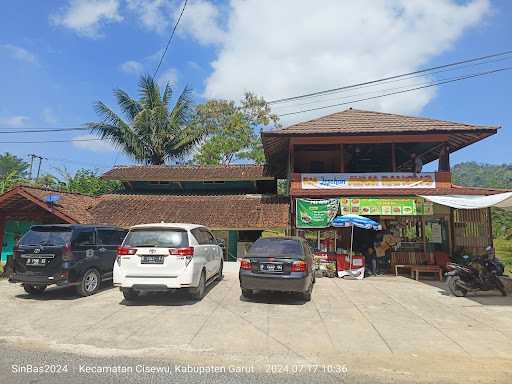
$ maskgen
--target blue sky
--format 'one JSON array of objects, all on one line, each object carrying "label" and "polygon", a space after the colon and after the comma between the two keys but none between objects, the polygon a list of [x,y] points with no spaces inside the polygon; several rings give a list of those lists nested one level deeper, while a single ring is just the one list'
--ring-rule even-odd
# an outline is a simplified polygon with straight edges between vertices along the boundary
[{"label": "blue sky", "polygon": [[[421,6],[398,0],[386,2],[346,2],[325,0],[324,7],[315,7],[308,1],[233,1],[229,3],[191,0],[159,73],[160,81],[173,81],[179,91],[186,85],[192,86],[198,103],[208,97],[238,98],[249,89],[269,100],[348,84],[511,49],[512,25],[512,4],[507,1],[433,1]],[[0,126],[9,130],[44,127],[76,127],[96,118],[92,105],[96,99],[115,106],[111,90],[119,87],[135,95],[139,73],[152,72],[182,3],[171,0],[89,0],[35,1],[24,0],[4,3],[0,17]],[[353,104],[354,108],[364,108],[480,124],[494,124],[504,126],[498,135],[456,153],[455,162],[472,160],[493,163],[506,163],[511,161],[512,111],[510,104],[512,89],[512,71],[363,104]],[[0,152],[9,151],[25,159],[30,152],[49,158],[43,164],[44,171],[63,166],[72,171],[80,167],[107,169],[113,165],[131,163],[127,157],[98,142],[77,143],[30,144],[0,144]],[[0,141],[47,140],[67,140],[83,136],[89,132],[1,134]],[[439,75],[443,77],[512,65],[512,55],[509,60]],[[283,124],[315,117],[317,113],[298,115]],[[292,104],[283,109],[276,109],[277,113],[298,110],[301,106]],[[321,114],[334,112],[345,107],[323,110]],[[319,99],[313,106],[323,105]]]}]

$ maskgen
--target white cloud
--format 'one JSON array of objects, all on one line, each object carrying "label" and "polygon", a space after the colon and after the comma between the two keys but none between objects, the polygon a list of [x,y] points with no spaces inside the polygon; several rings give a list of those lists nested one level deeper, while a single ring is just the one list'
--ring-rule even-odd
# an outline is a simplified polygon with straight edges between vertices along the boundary
[{"label": "white cloud", "polygon": [[31,119],[29,117],[20,115],[17,115],[13,116],[9,116],[1,118],[0,119],[0,124],[7,127],[11,127],[15,128],[22,127]]},{"label": "white cloud", "polygon": [[143,72],[144,67],[142,63],[133,60],[129,60],[121,64],[120,67],[121,71],[122,71],[128,74],[134,74],[138,75]]},{"label": "white cloud", "polygon": [[159,32],[165,31],[171,20],[170,13],[171,15],[171,3],[167,0],[126,0],[128,9],[136,14],[140,20],[140,21],[147,29]]},{"label": "white cloud", "polygon": [[[184,12],[177,31],[182,35],[188,35],[195,39],[199,43],[204,45],[221,43],[225,39],[225,34],[219,25],[220,24],[221,14],[218,8],[211,2],[206,0],[190,0]],[[181,12],[182,6],[175,8],[174,17],[176,21]],[[271,3],[269,9],[272,9]]]},{"label": "white cloud", "polygon": [[43,109],[42,113],[43,121],[48,124],[55,124],[59,121],[58,120],[54,112],[51,108],[47,107]]},{"label": "white cloud", "polygon": [[187,61],[187,65],[192,69],[196,71],[203,71],[203,69],[197,62],[193,61]]},{"label": "white cloud", "polygon": [[35,55],[27,50],[21,47],[16,46],[11,44],[2,44],[0,47],[0,52],[5,52],[9,56],[13,58],[18,60],[23,61],[30,63],[37,63],[37,59]]},{"label": "white cloud", "polygon": [[178,81],[178,71],[174,68],[169,68],[160,75],[158,79],[158,83],[162,86],[165,86],[166,83],[170,83],[171,86],[175,85]]},{"label": "white cloud", "polygon": [[82,140],[80,141],[72,141],[72,145],[80,149],[88,150],[94,152],[111,152],[115,151],[114,146],[105,140],[90,140],[93,139],[97,139],[97,136],[89,135],[80,135],[73,138],[73,140]]},{"label": "white cloud", "polygon": [[62,26],[73,30],[80,35],[94,38],[102,37],[101,28],[102,24],[118,22],[122,21],[123,17],[119,13],[119,0],[70,0],[68,6],[57,13],[50,16],[50,20],[56,25]]},{"label": "white cloud", "polygon": [[[489,0],[475,0],[463,3],[453,0],[423,1],[396,0],[382,1],[369,0],[353,1],[325,0],[321,6],[308,0],[283,0],[279,1],[261,0],[232,0],[225,35],[220,41],[217,57],[212,63],[213,72],[206,82],[205,96],[239,99],[244,91],[253,91],[269,100],[371,80],[391,75],[413,71],[428,64],[429,60],[450,48],[467,28],[477,25],[490,11]],[[415,92],[354,104],[354,108],[363,108],[401,113],[417,113],[435,96],[435,89],[430,88]],[[346,109],[348,105],[334,109],[321,110],[315,114],[301,115],[293,119],[302,119]],[[185,29],[200,40],[200,32],[187,24]],[[301,109],[294,106],[291,110],[275,109],[277,113]],[[429,78],[416,78],[413,83],[426,82]],[[307,106],[312,107],[336,102],[331,101]],[[356,91],[346,94],[368,92],[371,88]],[[386,88],[404,85],[395,83]]]}]

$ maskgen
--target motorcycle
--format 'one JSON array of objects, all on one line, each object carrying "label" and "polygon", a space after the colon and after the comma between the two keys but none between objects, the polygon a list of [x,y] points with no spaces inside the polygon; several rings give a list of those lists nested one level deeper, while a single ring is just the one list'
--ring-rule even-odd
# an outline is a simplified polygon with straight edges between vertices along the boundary
[{"label": "motorcycle", "polygon": [[448,288],[452,295],[458,297],[462,297],[466,296],[468,292],[499,290],[503,296],[508,296],[505,288],[498,276],[503,274],[504,266],[497,258],[477,257],[472,259],[465,255],[463,264],[448,263],[447,267],[452,270],[446,274]]}]

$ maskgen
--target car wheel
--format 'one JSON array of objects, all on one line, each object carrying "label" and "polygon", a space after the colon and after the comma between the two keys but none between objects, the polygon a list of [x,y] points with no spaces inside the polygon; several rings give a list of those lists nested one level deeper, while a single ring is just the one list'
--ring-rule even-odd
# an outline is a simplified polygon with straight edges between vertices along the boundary
[{"label": "car wheel", "polygon": [[27,293],[30,295],[40,295],[45,291],[46,287],[45,285],[37,285],[27,284],[23,284],[23,287],[26,293]]},{"label": "car wheel", "polygon": [[203,269],[200,279],[199,284],[197,288],[193,288],[192,293],[193,298],[198,301],[202,300],[205,294],[206,288],[206,275],[204,270]]},{"label": "car wheel", "polygon": [[311,299],[312,292],[313,286],[313,284],[311,284],[307,291],[303,292],[302,295],[304,301],[309,302]]},{"label": "car wheel", "polygon": [[223,279],[223,260],[221,260],[221,261],[217,277],[217,280],[220,281]]},{"label": "car wheel", "polygon": [[122,288],[122,292],[125,299],[125,300],[130,301],[137,299],[139,296],[139,292],[131,288]]},{"label": "car wheel", "polygon": [[254,293],[253,290],[249,289],[241,289],[242,295],[245,298],[250,298],[252,297]]},{"label": "car wheel", "polygon": [[79,295],[83,297],[92,295],[97,292],[100,286],[100,276],[99,272],[95,269],[89,269],[84,273],[80,282],[77,287],[77,291]]},{"label": "car wheel", "polygon": [[467,290],[466,290],[458,285],[457,283],[460,279],[460,277],[458,276],[449,276],[447,280],[447,284],[450,292],[451,292],[451,294],[457,297],[465,297],[467,294]]}]

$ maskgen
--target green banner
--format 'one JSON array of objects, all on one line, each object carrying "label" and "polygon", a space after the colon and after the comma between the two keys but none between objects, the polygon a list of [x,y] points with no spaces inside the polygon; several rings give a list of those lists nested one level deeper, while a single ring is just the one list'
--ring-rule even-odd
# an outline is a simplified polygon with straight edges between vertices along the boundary
[{"label": "green banner", "polygon": [[432,207],[425,206],[422,202],[412,198],[394,198],[390,199],[376,198],[341,198],[340,200],[341,214],[375,215],[392,216],[407,216],[429,214],[433,213],[425,213],[425,211],[429,212]]},{"label": "green banner", "polygon": [[296,228],[323,228],[328,227],[333,218],[335,217],[338,212],[339,199],[333,199],[311,200],[307,199],[296,199]]}]

